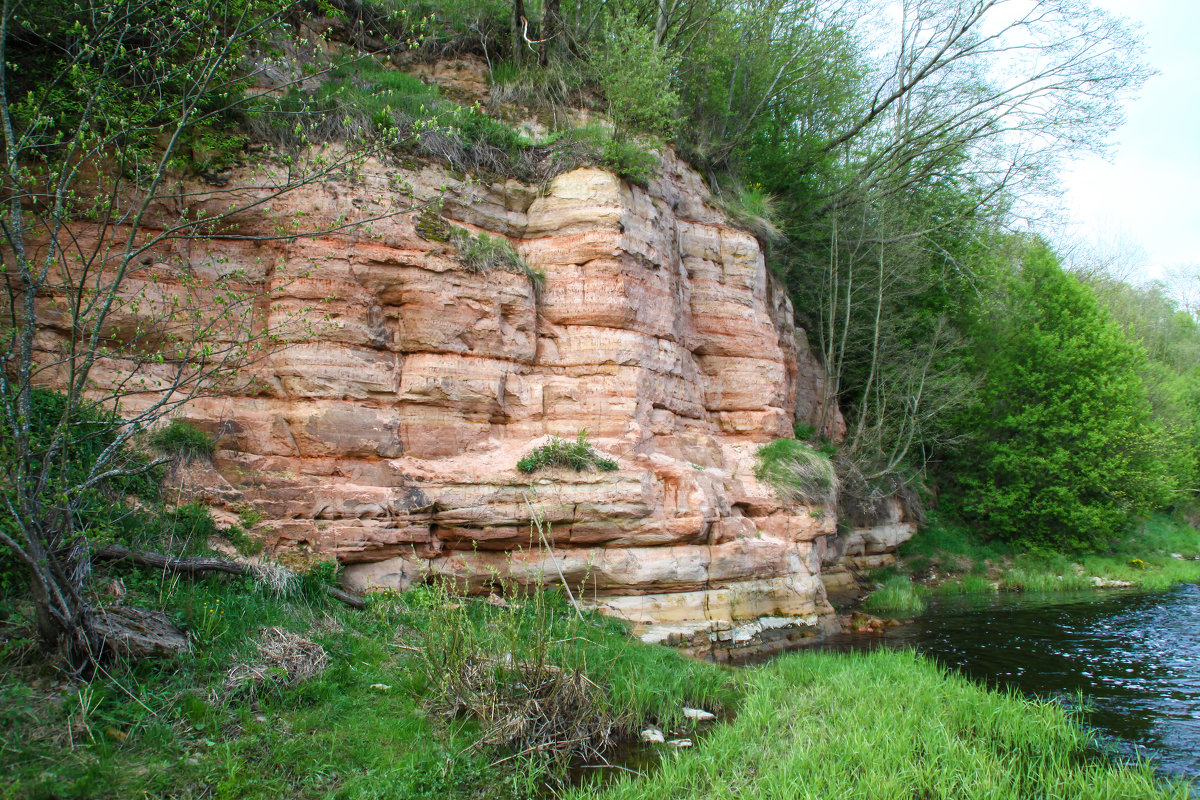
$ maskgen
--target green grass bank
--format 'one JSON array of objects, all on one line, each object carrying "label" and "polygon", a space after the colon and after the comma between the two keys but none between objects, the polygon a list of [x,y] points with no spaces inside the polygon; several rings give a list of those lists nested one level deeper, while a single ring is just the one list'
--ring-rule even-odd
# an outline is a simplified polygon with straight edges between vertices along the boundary
[{"label": "green grass bank", "polygon": [[[24,606],[11,606],[0,626],[0,762],[0,798],[410,798],[681,797],[1184,798],[1185,788],[1160,783],[1148,769],[1088,760],[1089,737],[1062,708],[984,689],[910,653],[880,652],[868,655],[792,654],[755,668],[739,669],[690,660],[671,650],[637,642],[616,621],[579,613],[559,594],[543,593],[506,602],[457,599],[436,588],[372,596],[363,612],[330,601],[320,588],[326,569],[293,586],[265,587],[243,577],[194,581],[111,563],[100,580],[123,582],[126,603],[165,609],[191,631],[193,652],[174,660],[112,664],[87,683],[71,681],[37,662]],[[690,750],[642,743],[638,733],[649,725],[696,743]],[[714,711],[721,721],[697,724],[682,716],[685,705]],[[634,773],[602,766],[600,752],[619,755]]]},{"label": "green grass bank", "polygon": [[908,616],[922,612],[930,596],[1006,592],[1072,593],[1093,589],[1125,588],[1146,591],[1160,591],[1182,582],[1200,580],[1200,531],[1184,520],[1156,513],[1137,524],[1127,535],[1089,552],[1057,552],[1045,549],[1020,549],[1003,543],[983,541],[964,525],[936,517],[900,550],[897,566],[876,571],[869,576],[880,586],[866,598],[863,605],[873,613]]},{"label": "green grass bank", "polygon": [[719,727],[697,749],[664,759],[655,771],[645,776],[623,776],[599,793],[584,787],[567,794],[571,799],[644,800],[672,797],[776,800],[780,798],[976,799],[1187,798],[1187,787],[1160,782],[1148,765],[1120,766],[1089,759],[1090,736],[1057,704],[1033,702],[990,690],[943,670],[912,652],[878,650],[868,654],[801,653],[787,656],[746,673],[743,703],[735,720]]}]

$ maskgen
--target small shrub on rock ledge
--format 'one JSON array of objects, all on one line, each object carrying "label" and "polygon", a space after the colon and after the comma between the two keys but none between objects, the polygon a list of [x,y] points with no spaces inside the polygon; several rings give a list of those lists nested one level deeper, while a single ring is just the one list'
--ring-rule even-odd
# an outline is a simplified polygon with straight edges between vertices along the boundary
[{"label": "small shrub on rock ledge", "polygon": [[458,260],[469,272],[486,272],[494,270],[501,270],[525,275],[535,287],[539,288],[543,285],[545,278],[544,274],[531,267],[506,238],[499,236],[492,236],[484,232],[474,234],[463,228],[451,227],[449,231],[449,239],[458,251]]},{"label": "small shrub on rock ledge", "polygon": [[208,434],[183,420],[175,419],[150,435],[150,444],[156,449],[177,458],[188,461],[198,458],[210,458],[215,450],[215,441]]},{"label": "small shrub on rock ledge", "polygon": [[836,472],[828,456],[804,443],[793,439],[778,439],[760,448],[756,455],[755,475],[757,479],[771,485],[783,500],[793,502],[832,504],[836,499],[838,484]]},{"label": "small shrub on rock ledge", "polygon": [[619,467],[615,460],[599,455],[587,439],[586,431],[580,431],[576,439],[571,441],[554,437],[547,443],[536,448],[518,461],[517,467],[520,472],[528,474],[544,468],[553,467],[567,467],[580,472],[594,467],[601,471],[615,471]]}]

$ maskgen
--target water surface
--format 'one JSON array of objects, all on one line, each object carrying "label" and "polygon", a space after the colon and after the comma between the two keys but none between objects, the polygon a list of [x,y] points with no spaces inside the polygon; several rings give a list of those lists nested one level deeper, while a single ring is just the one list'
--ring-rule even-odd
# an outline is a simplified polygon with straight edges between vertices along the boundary
[{"label": "water surface", "polygon": [[1146,594],[1112,593],[1050,598],[1025,595],[940,601],[913,623],[888,630],[884,636],[844,635],[827,640],[820,646],[835,649],[861,649],[882,646],[912,647],[971,677],[998,686],[1014,688],[1029,696],[1058,698],[1074,707],[1081,692],[1085,701],[1085,721],[1096,729],[1104,743],[1126,757],[1150,758],[1165,774],[1195,780],[1200,779],[1200,586],[1186,584],[1164,593]]}]

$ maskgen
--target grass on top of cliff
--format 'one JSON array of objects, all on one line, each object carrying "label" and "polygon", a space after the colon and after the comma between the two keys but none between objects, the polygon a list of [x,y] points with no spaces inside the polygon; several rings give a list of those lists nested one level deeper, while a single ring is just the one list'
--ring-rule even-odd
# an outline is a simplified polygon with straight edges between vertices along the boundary
[{"label": "grass on top of cliff", "polygon": [[75,682],[40,663],[33,642],[29,607],[10,601],[0,614],[0,748],[6,768],[0,778],[0,798],[432,798],[517,799],[540,796],[566,776],[567,768],[650,725],[686,730],[684,704],[722,712],[738,701],[738,679],[729,669],[687,659],[676,651],[637,642],[614,620],[583,614],[553,592],[543,591],[503,604],[453,598],[438,588],[372,595],[364,612],[328,600],[315,577],[281,596],[242,577],[191,580],[126,565],[98,565],[100,586],[121,580],[126,596],[105,601],[165,610],[190,631],[193,652],[172,661],[114,662],[89,682]]}]

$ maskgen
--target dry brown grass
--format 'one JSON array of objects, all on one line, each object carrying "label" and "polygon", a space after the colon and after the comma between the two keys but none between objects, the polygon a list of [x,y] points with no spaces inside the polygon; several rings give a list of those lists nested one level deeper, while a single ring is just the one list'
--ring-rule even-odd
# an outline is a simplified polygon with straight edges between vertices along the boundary
[{"label": "dry brown grass", "polygon": [[481,744],[504,747],[512,752],[504,760],[526,756],[536,756],[561,765],[591,761],[603,761],[618,736],[628,728],[628,720],[615,719],[601,701],[601,689],[581,672],[565,670],[553,664],[514,661],[510,655],[502,659],[472,657],[461,662],[455,674],[447,676],[432,704],[436,710],[450,716],[469,715],[482,722]]},{"label": "dry brown grass", "polygon": [[225,693],[230,694],[245,691],[255,694],[263,687],[270,684],[292,686],[300,684],[322,673],[329,664],[329,656],[320,645],[293,632],[276,626],[263,628],[256,644],[257,654],[256,661],[236,663],[227,673],[224,685]]}]

